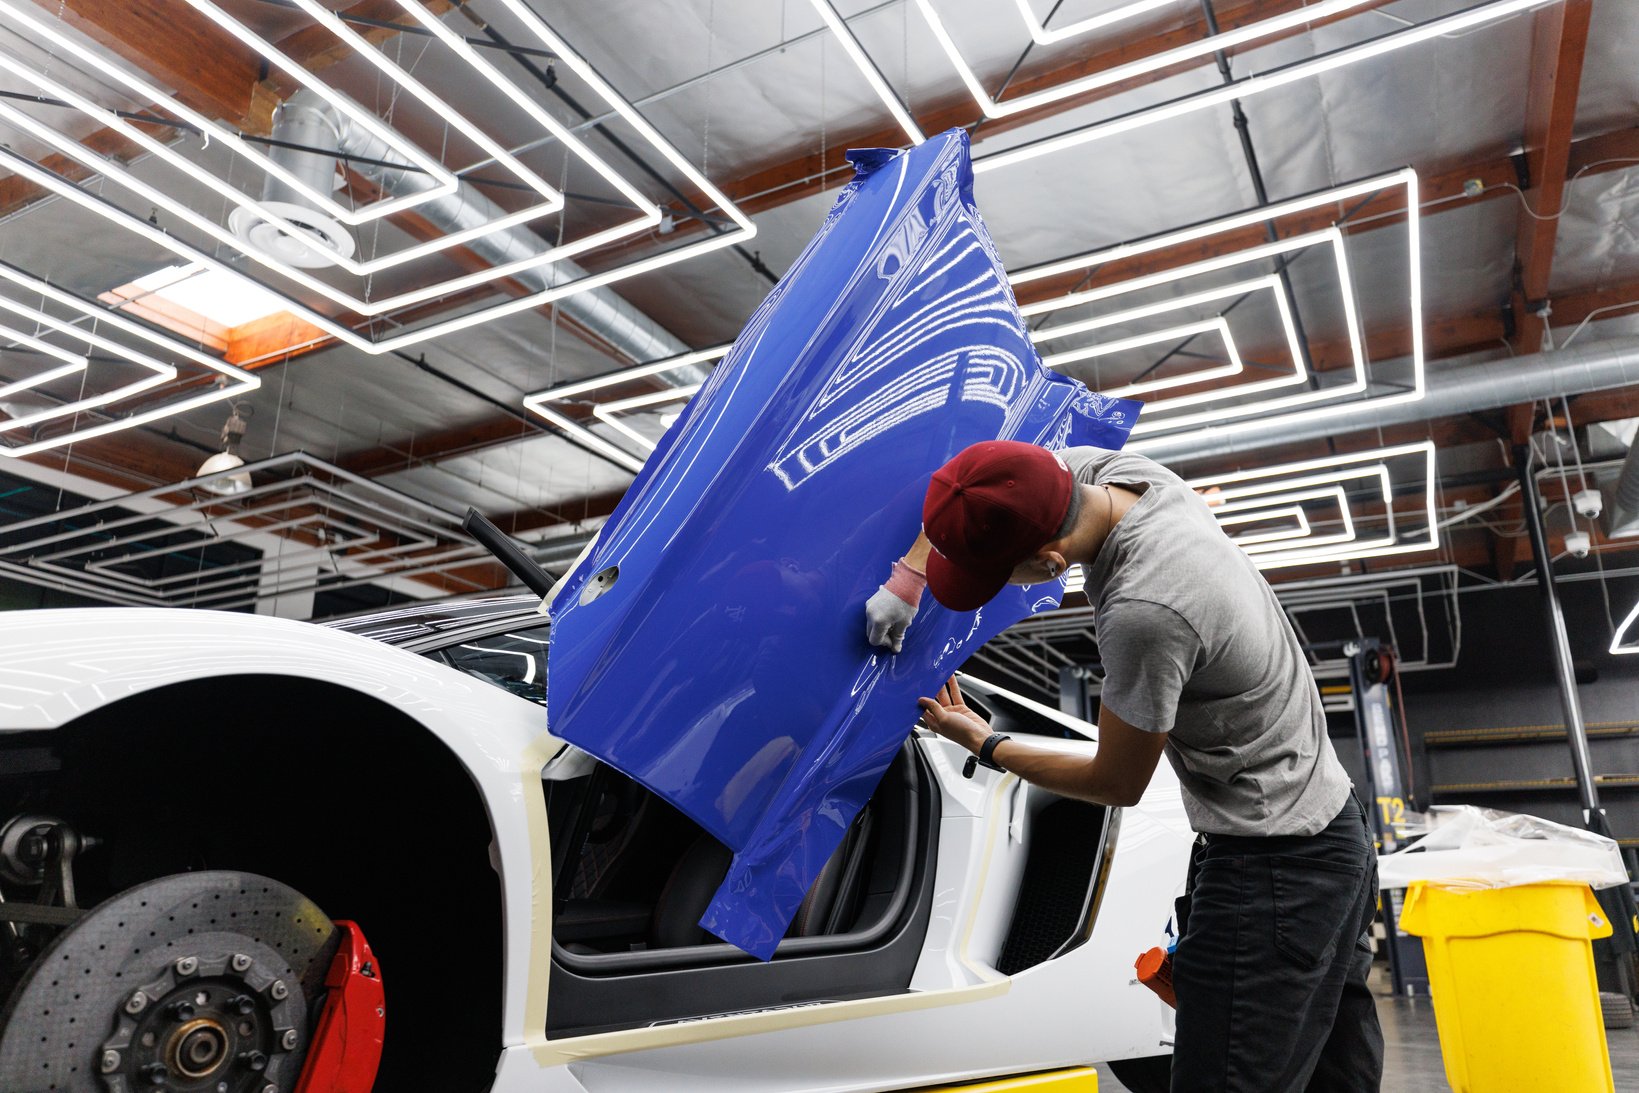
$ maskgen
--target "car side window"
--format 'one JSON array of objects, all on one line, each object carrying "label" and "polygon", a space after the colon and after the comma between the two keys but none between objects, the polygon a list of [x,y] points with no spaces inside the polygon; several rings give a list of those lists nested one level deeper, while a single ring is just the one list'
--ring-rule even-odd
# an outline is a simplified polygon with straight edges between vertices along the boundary
[{"label": "car side window", "polygon": [[549,626],[538,627],[472,639],[440,650],[439,656],[454,667],[540,705],[546,705],[547,685],[547,654]]}]

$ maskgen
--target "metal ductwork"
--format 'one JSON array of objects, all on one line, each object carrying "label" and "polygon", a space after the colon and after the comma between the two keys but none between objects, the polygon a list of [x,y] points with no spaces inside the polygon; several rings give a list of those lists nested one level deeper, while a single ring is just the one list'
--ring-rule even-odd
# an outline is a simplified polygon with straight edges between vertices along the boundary
[{"label": "metal ductwork", "polygon": [[[422,171],[384,166],[401,158],[388,143],[358,125],[312,91],[299,90],[282,104],[275,115],[274,140],[307,148],[334,148],[334,158],[275,145],[273,155],[310,184],[327,191],[335,172],[335,157],[348,159],[348,167],[394,197],[432,190],[436,183]],[[562,313],[636,363],[644,363],[685,353],[691,348],[606,286],[563,297],[558,303]],[[415,214],[450,234],[498,220],[508,213],[464,181],[454,193],[415,205]],[[550,252],[553,244],[522,225],[473,238],[463,246],[496,266]],[[588,270],[566,259],[512,273],[508,278],[539,292],[588,276]],[[278,202],[280,215],[306,227],[316,218],[333,224],[300,202],[298,192],[271,178],[264,192],[264,202]],[[663,374],[660,379],[678,386],[702,381],[707,373],[692,365]],[[235,232],[256,242],[256,229],[289,238],[267,222],[251,217],[249,225],[233,224]],[[328,246],[327,232],[321,230],[310,240],[288,241],[306,251],[315,243]],[[351,253],[352,239],[347,236],[346,253]]]},{"label": "metal ductwork", "polygon": [[[352,257],[356,242],[343,225],[317,209],[302,190],[269,173],[264,183],[261,207],[304,231],[295,236],[261,217],[253,207],[236,208],[228,221],[234,233],[261,250],[297,268],[323,268],[334,264],[333,256]],[[308,91],[280,105],[274,115],[273,143],[267,156],[314,192],[329,195],[337,187],[337,150],[340,139],[334,113],[322,99]],[[328,149],[332,154],[311,153],[304,148]]]},{"label": "metal ductwork", "polygon": [[[1272,447],[1531,402],[1639,384],[1639,337],[1627,336],[1569,348],[1430,371],[1423,400],[1378,405],[1366,399],[1344,414],[1291,422],[1274,419],[1267,424],[1236,431],[1210,428],[1168,437],[1135,441],[1130,448],[1164,463],[1245,455]],[[1639,511],[1639,469],[1624,468],[1624,480],[1632,470],[1635,509]]]}]

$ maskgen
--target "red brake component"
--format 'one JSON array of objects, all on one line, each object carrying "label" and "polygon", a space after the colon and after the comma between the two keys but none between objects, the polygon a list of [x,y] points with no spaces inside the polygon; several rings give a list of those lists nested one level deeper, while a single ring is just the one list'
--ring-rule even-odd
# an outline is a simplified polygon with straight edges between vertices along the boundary
[{"label": "red brake component", "polygon": [[328,989],[324,1006],[295,1093],[371,1093],[383,1050],[385,1019],[384,990],[375,958],[360,928],[354,922],[337,920],[335,924],[343,937],[325,981]]}]

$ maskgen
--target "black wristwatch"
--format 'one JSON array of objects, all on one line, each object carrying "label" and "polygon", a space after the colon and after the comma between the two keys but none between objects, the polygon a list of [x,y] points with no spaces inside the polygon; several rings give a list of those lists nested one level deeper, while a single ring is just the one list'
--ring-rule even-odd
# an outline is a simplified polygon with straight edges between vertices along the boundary
[{"label": "black wristwatch", "polygon": [[992,733],[983,743],[978,753],[969,756],[963,768],[963,778],[972,778],[978,766],[982,766],[1002,773],[1005,769],[992,759],[995,748],[1003,741],[1011,739],[1008,735],[1000,733]]}]

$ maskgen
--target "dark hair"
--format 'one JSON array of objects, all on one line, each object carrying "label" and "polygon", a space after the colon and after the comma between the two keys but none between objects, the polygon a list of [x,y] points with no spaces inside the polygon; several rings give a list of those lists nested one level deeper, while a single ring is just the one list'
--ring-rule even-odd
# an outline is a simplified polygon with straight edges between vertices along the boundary
[{"label": "dark hair", "polygon": [[1084,499],[1079,482],[1072,480],[1072,491],[1067,512],[1054,541],[1067,537],[1074,529],[1081,513],[1084,503]]}]

